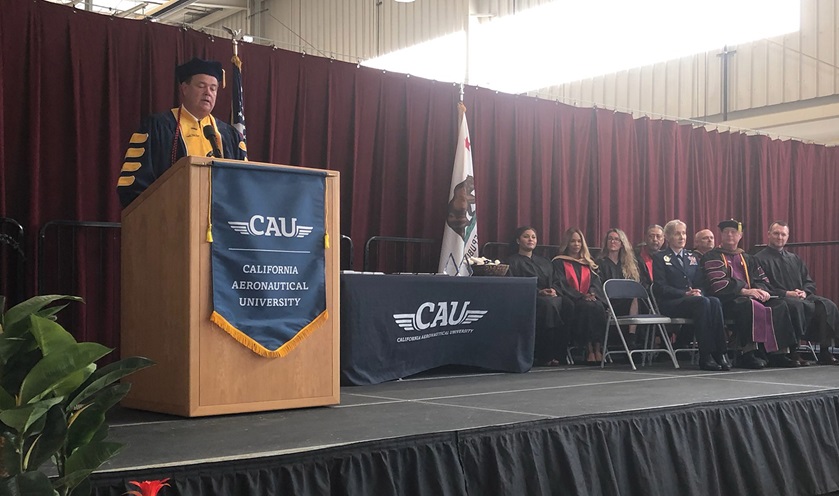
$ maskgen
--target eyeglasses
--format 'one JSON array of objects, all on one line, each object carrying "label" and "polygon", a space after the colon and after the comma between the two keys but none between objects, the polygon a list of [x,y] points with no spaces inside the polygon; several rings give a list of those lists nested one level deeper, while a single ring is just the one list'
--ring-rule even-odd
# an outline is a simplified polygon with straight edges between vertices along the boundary
[{"label": "eyeglasses", "polygon": [[615,241],[619,242],[621,241],[620,238],[610,237],[606,240],[610,242]]}]

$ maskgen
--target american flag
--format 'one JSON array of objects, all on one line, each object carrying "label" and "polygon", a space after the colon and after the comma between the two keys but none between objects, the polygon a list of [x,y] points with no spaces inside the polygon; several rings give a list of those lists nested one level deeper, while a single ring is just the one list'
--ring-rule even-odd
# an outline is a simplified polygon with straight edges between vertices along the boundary
[{"label": "american flag", "polygon": [[233,67],[233,87],[232,108],[231,123],[234,128],[238,130],[244,139],[246,138],[246,132],[244,110],[242,76],[241,72],[242,68],[242,61],[235,53],[232,59]]}]

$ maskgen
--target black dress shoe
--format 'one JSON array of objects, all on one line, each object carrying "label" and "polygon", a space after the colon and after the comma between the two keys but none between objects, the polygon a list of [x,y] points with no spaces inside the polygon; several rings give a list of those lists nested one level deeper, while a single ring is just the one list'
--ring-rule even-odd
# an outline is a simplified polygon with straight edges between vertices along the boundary
[{"label": "black dress shoe", "polygon": [[798,361],[791,359],[787,354],[781,353],[773,353],[768,356],[768,367],[791,368],[795,368],[800,366]]},{"label": "black dress shoe", "polygon": [[789,354],[789,358],[793,360],[798,362],[800,366],[809,366],[813,364],[813,363],[802,356],[796,351],[791,351]]},{"label": "black dress shoe", "polygon": [[721,371],[722,367],[716,362],[714,358],[710,353],[706,355],[700,355],[699,365],[700,369],[708,371]]},{"label": "black dress shoe", "polygon": [[822,350],[819,355],[818,364],[823,365],[839,365],[839,360],[837,360],[829,350]]},{"label": "black dress shoe", "polygon": [[736,365],[738,368],[755,369],[761,369],[765,367],[766,363],[761,359],[752,351],[745,353],[738,358]]},{"label": "black dress shoe", "polygon": [[728,371],[731,369],[732,365],[728,358],[727,353],[719,353],[713,355],[714,359],[720,366],[722,371]]}]

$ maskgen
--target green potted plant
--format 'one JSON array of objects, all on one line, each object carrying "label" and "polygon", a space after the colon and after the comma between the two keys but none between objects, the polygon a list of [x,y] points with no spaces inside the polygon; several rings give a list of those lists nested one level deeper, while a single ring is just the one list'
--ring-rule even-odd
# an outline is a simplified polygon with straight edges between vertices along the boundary
[{"label": "green potted plant", "polygon": [[[77,496],[90,494],[89,474],[122,449],[120,444],[107,441],[106,412],[128,393],[131,384],[118,382],[121,378],[153,364],[149,359],[138,357],[126,358],[99,368],[95,362],[114,350],[97,343],[79,342],[56,321],[55,316],[66,304],[52,305],[57,302],[82,301],[77,297],[62,295],[35,296],[0,315],[0,495],[46,495]],[[0,296],[0,309],[5,309],[5,297]],[[51,478],[47,471],[58,474]],[[47,464],[52,459],[54,467]]]}]

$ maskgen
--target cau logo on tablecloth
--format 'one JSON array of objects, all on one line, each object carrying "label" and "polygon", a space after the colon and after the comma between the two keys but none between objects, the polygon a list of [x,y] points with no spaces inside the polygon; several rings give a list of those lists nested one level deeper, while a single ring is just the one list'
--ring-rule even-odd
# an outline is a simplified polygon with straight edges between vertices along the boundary
[{"label": "cau logo on tablecloth", "polygon": [[257,236],[279,236],[289,238],[302,238],[310,234],[313,230],[313,226],[307,226],[297,225],[297,218],[291,218],[290,222],[284,217],[263,216],[258,214],[252,216],[249,221],[227,221],[232,229],[244,235]]},{"label": "cau logo on tablecloth", "polygon": [[394,321],[405,331],[419,331],[442,326],[468,325],[479,320],[486,314],[488,310],[476,310],[468,309],[470,301],[461,302],[455,301],[447,302],[426,302],[420,305],[415,313],[393,314]]}]

